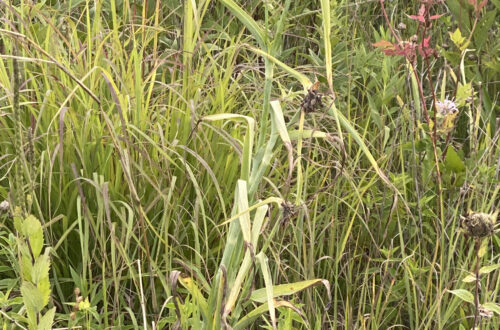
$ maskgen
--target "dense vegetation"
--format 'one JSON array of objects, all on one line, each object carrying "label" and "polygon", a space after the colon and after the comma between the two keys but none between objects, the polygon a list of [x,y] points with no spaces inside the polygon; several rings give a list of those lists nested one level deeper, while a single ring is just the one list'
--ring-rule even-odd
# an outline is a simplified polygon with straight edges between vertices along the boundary
[{"label": "dense vegetation", "polygon": [[138,329],[299,328],[379,329],[396,328],[427,329],[500,328],[500,238],[494,226],[500,204],[500,106],[500,1],[460,0],[439,1],[251,0],[173,0],[47,1],[0,0],[0,324],[4,328],[48,329],[65,327]]}]

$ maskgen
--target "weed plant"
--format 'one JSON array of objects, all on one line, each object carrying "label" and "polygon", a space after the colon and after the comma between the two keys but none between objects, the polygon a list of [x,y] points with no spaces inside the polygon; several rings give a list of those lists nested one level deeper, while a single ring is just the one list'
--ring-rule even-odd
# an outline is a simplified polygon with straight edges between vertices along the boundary
[{"label": "weed plant", "polygon": [[500,328],[500,240],[496,224],[499,208],[500,138],[500,77],[499,0],[400,1],[291,0],[173,0],[47,1],[0,0],[0,283],[0,325],[5,329],[42,329],[82,327],[88,329],[218,329],[222,328],[329,329],[496,329]]}]

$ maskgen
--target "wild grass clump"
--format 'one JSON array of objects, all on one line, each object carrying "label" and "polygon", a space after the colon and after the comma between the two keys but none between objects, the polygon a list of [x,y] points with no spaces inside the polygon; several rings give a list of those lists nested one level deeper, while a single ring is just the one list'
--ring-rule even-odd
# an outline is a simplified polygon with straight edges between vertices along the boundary
[{"label": "wild grass clump", "polygon": [[500,159],[498,37],[500,4],[496,1],[289,1],[228,0],[170,1],[32,1],[0,1],[0,316],[2,328],[220,329],[229,328],[381,329],[399,327],[414,329],[499,329],[500,241],[498,227]]}]

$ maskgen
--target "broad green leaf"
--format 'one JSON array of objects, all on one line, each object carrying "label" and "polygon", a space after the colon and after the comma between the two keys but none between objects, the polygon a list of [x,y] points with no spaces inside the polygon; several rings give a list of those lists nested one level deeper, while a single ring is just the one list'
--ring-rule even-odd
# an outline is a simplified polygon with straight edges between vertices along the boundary
[{"label": "broad green leaf", "polygon": [[448,290],[448,291],[462,300],[469,303],[473,303],[474,301],[474,297],[472,293],[466,290],[462,289],[457,289],[455,290]]},{"label": "broad green leaf", "polygon": [[22,228],[22,232],[24,236],[28,237],[36,233],[42,229],[40,221],[35,217],[32,215],[30,215],[26,217],[27,218],[23,221]]},{"label": "broad green leaf", "polygon": [[56,308],[57,307],[53,307],[53,308],[47,311],[40,320],[38,325],[37,330],[48,330],[52,329],[52,326],[55,314]]},{"label": "broad green leaf", "polygon": [[499,315],[500,317],[500,305],[497,304],[492,302],[490,302],[482,304],[482,307],[487,309]]},{"label": "broad green leaf", "polygon": [[466,168],[462,160],[452,146],[449,146],[447,150],[445,161],[445,164],[446,168],[456,173],[463,172]]},{"label": "broad green leaf", "polygon": [[30,244],[31,248],[34,258],[38,258],[39,257],[43,247],[44,239],[43,235],[43,231],[40,229],[39,231],[30,236],[29,241],[30,239]]},{"label": "broad green leaf", "polygon": [[500,268],[500,264],[494,264],[496,265],[491,265],[485,266],[480,268],[479,273],[480,274],[487,274],[495,270]]},{"label": "broad green leaf", "polygon": [[22,222],[22,231],[23,235],[27,237],[29,241],[34,258],[37,258],[40,254],[43,247],[43,232],[42,227],[40,221],[33,216],[34,215],[30,215]]},{"label": "broad green leaf", "polygon": [[30,281],[32,281],[31,275],[32,273],[33,264],[32,263],[31,256],[27,253],[23,253],[22,257],[21,258],[21,265],[23,274],[25,278],[25,280]]},{"label": "broad green leaf", "polygon": [[42,279],[47,278],[48,278],[49,274],[50,266],[50,260],[48,255],[44,253],[44,255],[39,256],[36,260],[31,270],[31,280],[34,284],[38,284]]},{"label": "broad green leaf", "polygon": [[460,81],[458,84],[456,99],[456,102],[459,107],[463,106],[467,103],[467,98],[471,97],[475,94],[474,93],[471,83],[462,84]]},{"label": "broad green leaf", "polygon": [[43,300],[43,304],[45,307],[48,303],[50,296],[51,292],[50,285],[49,277],[44,277],[46,278],[42,278],[38,284],[38,288],[40,292],[42,295]]},{"label": "broad green leaf", "polygon": [[39,289],[31,283],[24,281],[20,288],[24,303],[28,308],[32,309],[35,313],[39,313],[43,308],[45,306],[43,296]]},{"label": "broad green leaf", "polygon": [[[308,288],[313,287],[317,285],[322,284],[327,288],[328,292],[330,287],[328,281],[323,279],[315,279],[313,280],[309,280],[286,284],[277,285],[273,286],[273,297],[288,296],[296,293]],[[259,289],[252,292],[250,299],[254,301],[262,303],[266,301],[267,297],[266,290],[264,289]]]}]

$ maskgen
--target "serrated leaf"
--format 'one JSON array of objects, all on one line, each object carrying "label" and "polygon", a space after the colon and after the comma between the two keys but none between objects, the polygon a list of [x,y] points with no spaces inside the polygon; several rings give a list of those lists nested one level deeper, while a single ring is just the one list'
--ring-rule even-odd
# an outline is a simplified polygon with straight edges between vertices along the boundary
[{"label": "serrated leaf", "polygon": [[500,268],[500,264],[494,264],[496,265],[492,265],[481,267],[479,271],[480,274],[487,274],[499,268]]},{"label": "serrated leaf", "polygon": [[499,315],[500,315],[500,306],[497,304],[492,302],[488,302],[483,304],[482,307],[487,309]]},{"label": "serrated leaf", "polygon": [[40,255],[43,245],[43,232],[40,221],[35,217],[33,215],[29,215],[22,223],[22,232],[24,236],[29,239],[29,241],[34,258],[36,258]]},{"label": "serrated leaf", "polygon": [[448,291],[462,300],[469,303],[473,303],[474,299],[474,297],[472,293],[466,290],[462,289],[457,289],[455,290],[448,290]]},{"label": "serrated leaf", "polygon": [[38,258],[39,257],[43,247],[44,240],[43,235],[43,231],[40,229],[39,231],[30,236],[29,243],[30,241],[31,248],[34,258]]},{"label": "serrated leaf", "polygon": [[49,277],[48,276],[46,277],[41,279],[39,283],[38,284],[38,288],[41,294],[42,294],[43,302],[43,306],[46,306],[48,303],[50,296],[51,292],[50,285]]},{"label": "serrated leaf", "polygon": [[452,34],[450,31],[450,37],[453,43],[462,51],[468,47],[469,41],[465,42],[466,38],[462,36],[461,31],[457,28]]},{"label": "serrated leaf", "polygon": [[36,313],[39,313],[43,309],[44,305],[44,301],[43,296],[39,289],[31,283],[24,281],[20,288],[23,299],[25,305]]},{"label": "serrated leaf", "polygon": [[40,320],[38,326],[37,325],[37,330],[48,330],[52,329],[52,326],[55,314],[56,308],[57,307],[53,307],[53,308],[46,312]]},{"label": "serrated leaf", "polygon": [[24,254],[23,252],[21,259],[21,266],[24,277],[27,281],[32,281],[31,275],[33,266],[31,258],[28,254]]},{"label": "serrated leaf", "polygon": [[50,266],[50,260],[47,254],[46,254],[39,256],[36,260],[31,270],[31,279],[34,284],[38,284],[42,279],[47,278],[48,278],[49,274]]},{"label": "serrated leaf", "polygon": [[22,233],[27,237],[28,237],[36,233],[40,230],[42,229],[40,221],[35,217],[32,215],[28,215],[22,224]]}]

